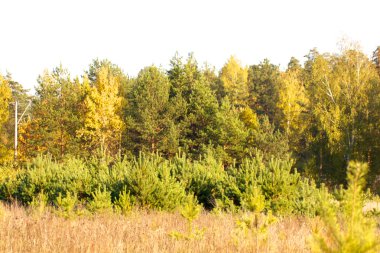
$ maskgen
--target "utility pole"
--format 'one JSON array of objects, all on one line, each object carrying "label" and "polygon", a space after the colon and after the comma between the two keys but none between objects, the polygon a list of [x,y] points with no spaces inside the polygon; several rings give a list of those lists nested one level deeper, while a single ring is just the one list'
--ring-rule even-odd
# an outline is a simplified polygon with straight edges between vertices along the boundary
[{"label": "utility pole", "polygon": [[18,151],[18,125],[22,119],[22,118],[27,110],[30,106],[31,104],[31,100],[29,100],[29,102],[27,106],[20,117],[19,119],[18,116],[18,103],[17,99],[14,103],[15,107],[15,121],[14,138],[14,161],[17,161]]}]

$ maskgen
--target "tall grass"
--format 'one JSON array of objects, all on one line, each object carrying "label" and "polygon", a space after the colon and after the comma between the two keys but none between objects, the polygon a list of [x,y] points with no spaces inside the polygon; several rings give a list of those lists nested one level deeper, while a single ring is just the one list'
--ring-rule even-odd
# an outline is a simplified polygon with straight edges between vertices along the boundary
[{"label": "tall grass", "polygon": [[[124,216],[113,214],[98,214],[94,216],[83,216],[72,219],[65,219],[50,212],[46,212],[38,218],[29,214],[25,208],[15,205],[5,207],[5,213],[0,220],[0,252],[26,252],[30,253],[59,252],[108,252],[112,253],[123,252],[252,252],[256,250],[255,239],[250,237],[237,242],[233,238],[232,234],[236,226],[237,214],[215,214],[203,212],[197,219],[193,220],[193,226],[203,230],[202,237],[180,238],[174,238],[170,234],[175,230],[187,234],[189,222],[178,212],[166,212],[135,210]],[[269,227],[271,238],[269,247],[260,244],[259,252],[309,252],[309,247],[305,240],[310,234],[307,219],[299,218],[287,218]]]}]

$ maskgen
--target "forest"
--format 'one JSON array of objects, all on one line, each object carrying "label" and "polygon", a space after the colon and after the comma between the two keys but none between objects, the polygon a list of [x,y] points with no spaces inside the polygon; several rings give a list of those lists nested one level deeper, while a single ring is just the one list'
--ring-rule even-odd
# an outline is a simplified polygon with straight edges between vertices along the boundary
[{"label": "forest", "polygon": [[[334,185],[344,183],[347,165],[350,160],[359,160],[368,163],[370,168],[370,183],[374,191],[379,191],[380,183],[376,175],[380,175],[380,129],[380,83],[379,48],[370,59],[358,49],[347,48],[338,54],[319,53],[316,49],[310,51],[303,66],[296,58],[291,58],[286,70],[282,71],[267,59],[256,65],[242,67],[238,59],[231,56],[219,72],[206,64],[200,67],[192,53],[185,59],[176,54],[170,61],[170,70],[165,70],[155,66],[148,66],[141,70],[136,77],[130,77],[108,60],[94,60],[81,77],[72,77],[62,65],[50,71],[44,71],[38,78],[38,84],[32,97],[10,74],[0,77],[0,124],[1,128],[0,149],[0,162],[5,164],[14,162],[14,101],[18,101],[18,118],[25,111],[18,128],[18,145],[17,164],[22,164],[41,154],[48,154],[58,162],[68,156],[87,158],[95,155],[115,157],[137,155],[141,152],[158,153],[166,158],[173,158],[179,151],[184,152],[195,161],[210,151],[227,167],[232,164],[241,164],[246,157],[254,157],[258,150],[264,154],[265,159],[291,157],[300,172],[321,182]],[[24,111],[30,100],[32,105]]]},{"label": "forest", "polygon": [[[342,46],[340,53],[321,53],[315,48],[306,53],[304,64],[292,57],[285,70],[265,59],[256,65],[244,66],[232,55],[219,71],[207,64],[198,64],[193,53],[185,57],[175,54],[168,69],[152,65],[142,69],[136,77],[129,76],[118,66],[107,60],[94,59],[81,76],[74,77],[62,66],[42,72],[33,96],[8,73],[0,76],[0,198],[5,203],[15,203],[41,211],[51,205],[59,215],[69,218],[74,214],[114,212],[124,214],[136,207],[149,210],[168,211],[179,210],[189,225],[187,232],[174,232],[169,235],[178,240],[193,240],[205,233],[193,226],[201,210],[208,212],[236,213],[246,210],[255,214],[237,222],[243,232],[253,231],[255,252],[263,252],[265,239],[260,245],[258,237],[276,218],[293,216],[312,217],[321,216],[329,232],[315,232],[315,252],[329,252],[322,249],[342,247],[344,252],[376,252],[375,228],[373,235],[369,232],[376,222],[360,213],[365,199],[375,198],[380,192],[380,46],[369,56],[365,55],[357,46]],[[339,220],[352,218],[346,227],[333,219],[335,212]],[[15,110],[17,104],[17,148],[15,151]],[[337,235],[340,225],[344,227],[342,234]],[[363,230],[368,235],[358,240]],[[242,235],[235,235],[239,243]],[[241,249],[251,251],[247,245]],[[7,248],[0,243],[0,249]]]}]

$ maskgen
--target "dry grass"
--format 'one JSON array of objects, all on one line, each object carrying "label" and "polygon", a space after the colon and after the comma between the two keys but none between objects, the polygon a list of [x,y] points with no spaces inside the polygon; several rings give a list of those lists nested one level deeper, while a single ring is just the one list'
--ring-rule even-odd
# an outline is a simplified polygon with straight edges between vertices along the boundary
[{"label": "dry grass", "polygon": [[[48,212],[40,216],[30,215],[24,208],[13,205],[4,208],[0,220],[0,252],[114,252],[209,252],[255,252],[255,236],[249,232],[245,238],[242,232],[236,228],[236,219],[240,216],[228,214],[218,214],[203,213],[198,220],[194,222],[195,228],[204,229],[204,234],[201,238],[193,239],[175,239],[169,235],[172,231],[187,232],[187,223],[178,213],[145,212],[147,211],[132,212],[129,216],[125,217],[114,214],[82,217],[66,220]],[[305,218],[287,218],[272,225],[266,236],[261,236],[259,248],[259,252],[310,252],[306,241],[310,234],[309,223]]]}]

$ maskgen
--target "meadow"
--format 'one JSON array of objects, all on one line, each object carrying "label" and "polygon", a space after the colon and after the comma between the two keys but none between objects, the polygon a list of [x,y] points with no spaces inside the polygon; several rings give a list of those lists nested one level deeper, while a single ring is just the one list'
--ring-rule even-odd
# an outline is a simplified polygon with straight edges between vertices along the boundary
[{"label": "meadow", "polygon": [[83,160],[71,157],[59,162],[48,156],[39,156],[21,170],[5,166],[1,168],[0,193],[2,200],[0,215],[0,252],[379,252],[379,210],[372,208],[363,212],[364,203],[376,203],[377,196],[365,190],[365,178],[368,168],[365,163],[350,162],[347,175],[348,185],[334,190],[305,178],[292,168],[291,159],[271,159],[267,161],[258,155],[240,164],[225,168],[211,154],[198,161],[188,160],[184,154],[168,160],[156,154],[140,154],[139,157],[112,160],[102,159]]},{"label": "meadow", "polygon": [[[29,252],[33,253],[42,252],[119,252],[253,252],[257,249],[255,235],[251,232],[246,234],[235,224],[240,216],[236,214],[212,214],[204,211],[193,224],[195,228],[202,230],[202,234],[195,238],[177,238],[172,235],[174,231],[187,234],[187,221],[178,213],[150,211],[133,211],[127,216],[112,214],[105,214],[67,219],[57,216],[50,212],[45,212],[37,216],[29,213],[25,208],[15,205],[5,207],[0,222],[2,229],[0,233],[0,252]],[[316,220],[311,220],[300,217],[288,217],[270,226],[267,232],[260,234],[258,252],[310,252],[309,240],[311,235],[311,229],[315,224]]]}]

